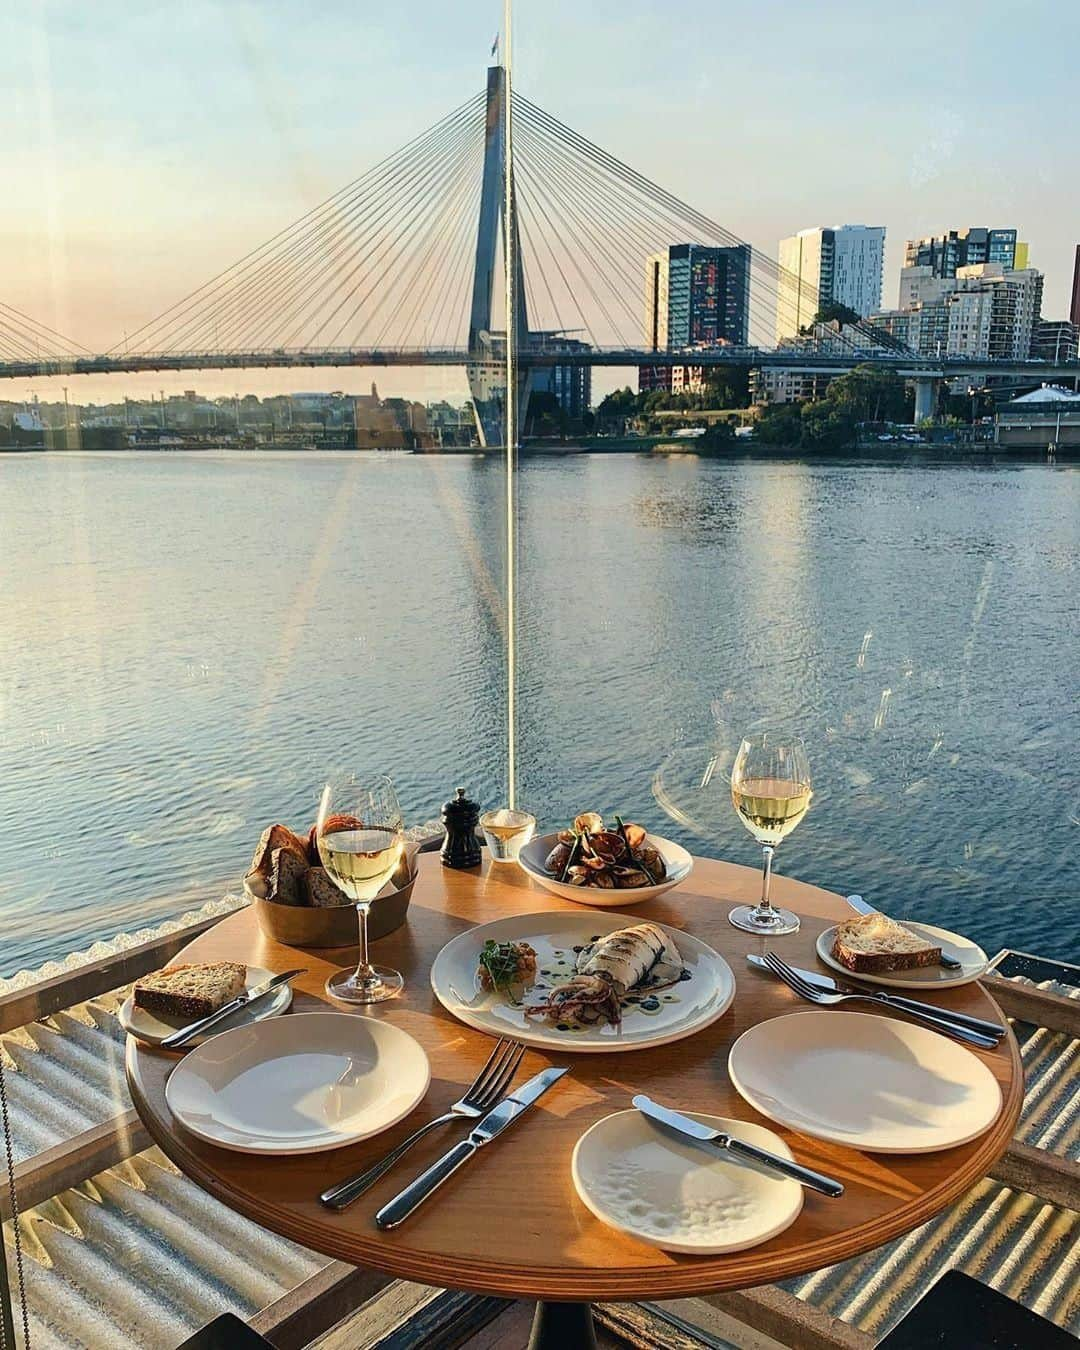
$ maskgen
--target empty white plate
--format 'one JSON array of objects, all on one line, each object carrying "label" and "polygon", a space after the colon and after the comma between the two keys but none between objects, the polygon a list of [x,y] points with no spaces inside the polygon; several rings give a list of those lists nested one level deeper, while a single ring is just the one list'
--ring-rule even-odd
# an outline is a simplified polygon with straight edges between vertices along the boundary
[{"label": "empty white plate", "polygon": [[[116,1013],[122,1029],[148,1045],[158,1045],[167,1036],[196,1020],[194,1016],[167,1018],[135,1006],[133,994],[129,994]],[[189,1045],[197,1046],[226,1030],[279,1015],[290,1007],[292,1000],[291,986],[285,983],[253,1003],[237,1010],[203,1035],[193,1038]],[[276,972],[261,968],[248,966],[245,985],[249,989],[271,978]]]},{"label": "empty white plate", "polygon": [[940,946],[945,954],[961,962],[961,970],[950,970],[939,964],[933,966],[876,974],[854,973],[832,956],[836,925],[819,934],[816,945],[817,954],[824,963],[845,977],[884,986],[929,991],[963,985],[981,977],[989,964],[987,954],[976,944],[963,936],[929,925],[903,921],[902,926],[917,936]]},{"label": "empty white plate", "polygon": [[863,1150],[890,1153],[932,1152],[967,1142],[988,1129],[1002,1106],[999,1085],[988,1067],[963,1046],[925,1027],[883,1017],[832,1010],[818,1010],[778,1017],[750,1028],[732,1045],[728,1063],[730,1079],[741,1095],[763,1115],[803,1133]]},{"label": "empty white plate", "polygon": [[[799,1183],[743,1162],[722,1151],[685,1142],[649,1121],[637,1110],[626,1110],[600,1120],[579,1139],[572,1156],[572,1175],[579,1197],[599,1220],[650,1245],[674,1252],[703,1255],[736,1252],[763,1242],[788,1228],[802,1211],[803,1189]],[[789,1159],[792,1153],[782,1139],[763,1125],[687,1111],[690,1118],[733,1135]]]},{"label": "empty white plate", "polygon": [[175,1068],[166,1085],[166,1101],[175,1118],[196,1136],[223,1147],[249,1153],[284,1154],[325,1151],[375,1135],[401,1120],[425,1096],[430,1076],[427,1055],[413,1037],[391,1024],[344,1012],[297,1014],[223,1032],[188,1054]]}]

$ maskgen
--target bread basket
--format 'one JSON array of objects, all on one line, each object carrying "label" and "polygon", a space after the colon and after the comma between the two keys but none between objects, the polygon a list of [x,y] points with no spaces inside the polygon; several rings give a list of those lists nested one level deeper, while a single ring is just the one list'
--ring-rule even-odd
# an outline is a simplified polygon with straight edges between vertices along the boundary
[{"label": "bread basket", "polygon": [[[255,896],[244,881],[244,893],[254,910],[261,930],[268,937],[282,945],[305,948],[357,947],[359,941],[358,918],[354,905],[343,896],[343,904],[335,907],[317,907],[285,904]],[[369,940],[373,942],[395,930],[405,922],[417,872],[417,852],[411,849],[404,853],[395,872],[372,903],[368,921]]]}]

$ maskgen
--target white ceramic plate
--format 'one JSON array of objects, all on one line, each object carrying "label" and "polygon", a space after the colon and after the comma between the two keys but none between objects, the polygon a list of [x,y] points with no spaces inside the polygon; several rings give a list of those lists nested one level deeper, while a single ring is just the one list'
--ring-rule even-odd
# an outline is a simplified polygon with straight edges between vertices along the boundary
[{"label": "white ceramic plate", "polygon": [[938,1151],[972,1140],[991,1126],[1002,1106],[999,1086],[990,1069],[965,1047],[924,1027],[879,1016],[818,1009],[776,1018],[748,1029],[731,1048],[728,1064],[730,1079],[743,1098],[767,1117],[805,1134],[872,1152],[915,1153]]},{"label": "white ceramic plate", "polygon": [[[572,1157],[572,1175],[579,1197],[599,1220],[652,1246],[680,1253],[711,1255],[740,1251],[765,1241],[790,1227],[803,1207],[803,1188],[795,1181],[742,1162],[717,1149],[691,1144],[651,1123],[636,1110],[626,1110],[600,1120],[579,1139]],[[790,1159],[791,1151],[780,1137],[762,1125],[688,1111],[690,1118]]]},{"label": "white ceramic plate", "polygon": [[[133,995],[129,994],[118,1010],[117,1015],[122,1029],[148,1045],[158,1045],[165,1037],[198,1019],[191,1016],[168,1018],[135,1007]],[[196,1047],[226,1030],[276,1016],[286,1011],[292,1003],[292,989],[287,983],[248,1006],[236,1011],[202,1036],[195,1037],[189,1044]],[[246,987],[250,988],[270,978],[275,972],[256,967],[247,967]]]},{"label": "white ceramic plate", "polygon": [[561,882],[545,870],[544,861],[558,841],[555,832],[534,839],[521,849],[518,860],[523,870],[546,889],[563,898],[582,904],[598,907],[613,907],[622,908],[649,900],[665,893],[686,879],[693,869],[693,857],[688,851],[672,841],[650,834],[646,840],[659,851],[664,860],[667,871],[664,881],[656,885],[626,890],[607,890],[594,887],[577,887]]},{"label": "white ceramic plate", "polygon": [[495,1036],[508,1035],[527,1044],[566,1051],[611,1052],[666,1044],[689,1036],[718,1019],[730,1005],[735,993],[735,978],[728,963],[710,947],[689,934],[660,925],[673,938],[690,978],[655,993],[655,1005],[631,1004],[623,1010],[622,1025],[563,1031],[541,1019],[529,1018],[504,995],[481,991],[476,975],[479,952],[485,941],[528,941],[538,953],[538,972],[553,971],[555,980],[574,971],[575,947],[640,921],[626,914],[586,911],[548,911],[504,919],[476,927],[451,940],[436,957],[431,970],[431,986],[443,1006],[463,1023]]},{"label": "white ceramic plate", "polygon": [[818,956],[825,964],[845,977],[886,986],[927,991],[963,985],[979,978],[985,971],[989,963],[986,953],[972,941],[949,931],[927,925],[905,921],[901,925],[914,934],[941,947],[944,954],[951,956],[961,962],[961,971],[951,971],[940,965],[929,967],[879,974],[856,974],[832,957],[832,948],[835,936],[835,926],[829,928],[819,935],[816,946]]},{"label": "white ceramic plate", "polygon": [[192,1133],[209,1142],[242,1152],[273,1155],[325,1151],[375,1135],[404,1118],[426,1094],[430,1075],[426,1053],[411,1036],[390,1023],[339,1012],[325,1012],[264,1021],[221,1033],[187,1055],[174,1069],[166,1085],[166,1101],[175,1118]]}]

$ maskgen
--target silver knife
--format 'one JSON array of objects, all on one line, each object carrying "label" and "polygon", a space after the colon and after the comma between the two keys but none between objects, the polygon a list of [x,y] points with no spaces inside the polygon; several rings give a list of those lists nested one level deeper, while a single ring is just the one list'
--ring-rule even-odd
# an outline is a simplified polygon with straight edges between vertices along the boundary
[{"label": "silver knife", "polygon": [[307,971],[302,968],[288,971],[265,980],[245,991],[210,1014],[167,1036],[160,1043],[161,1048],[172,1049],[181,1047],[194,1037],[201,1034],[242,1008],[247,1006]]},{"label": "silver knife", "polygon": [[[861,895],[853,894],[845,897],[847,903],[857,913],[863,916],[878,912],[876,907],[866,902]],[[943,951],[939,959],[940,965],[945,969],[959,971],[963,968],[961,962]]]},{"label": "silver knife", "polygon": [[534,1076],[488,1112],[466,1139],[458,1143],[379,1210],[375,1217],[376,1225],[383,1230],[394,1228],[407,1218],[464,1163],[517,1119],[567,1072],[568,1068],[549,1068]]},{"label": "silver knife", "polygon": [[[908,998],[877,988],[869,988],[842,983],[824,974],[792,966],[793,971],[808,983],[825,992],[845,994],[856,993],[862,996],[871,996],[887,1006],[923,1015],[931,1015],[941,1021],[945,1021],[991,1037],[1000,1038],[1008,1032],[1006,1026],[936,1004]],[[747,959],[750,964],[767,973],[772,973],[762,957],[755,954],[749,954]]]},{"label": "silver knife", "polygon": [[783,1157],[769,1152],[729,1134],[705,1125],[655,1102],[646,1096],[640,1094],[633,1097],[632,1104],[640,1112],[652,1120],[699,1144],[708,1144],[777,1171],[814,1190],[833,1198],[839,1198],[844,1192],[844,1186],[838,1181]]}]

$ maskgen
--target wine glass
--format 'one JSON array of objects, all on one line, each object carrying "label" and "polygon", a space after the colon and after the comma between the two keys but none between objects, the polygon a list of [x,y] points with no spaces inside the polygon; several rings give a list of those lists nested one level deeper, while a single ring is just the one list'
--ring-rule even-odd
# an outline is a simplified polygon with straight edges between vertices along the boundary
[{"label": "wine glass", "polygon": [[800,739],[780,737],[767,732],[743,738],[732,769],[731,780],[732,801],[744,825],[763,846],[762,900],[756,906],[742,905],[735,907],[727,917],[734,926],[749,932],[767,936],[781,935],[798,931],[801,922],[794,913],[773,906],[769,897],[772,859],[775,848],[800,822],[808,809],[812,795],[810,772],[805,747]]},{"label": "wine glass", "polygon": [[355,970],[341,970],[326,981],[326,992],[343,1002],[365,1005],[396,997],[404,985],[403,975],[395,969],[370,964],[368,944],[368,913],[379,891],[393,873],[401,857],[404,844],[403,816],[391,778],[381,775],[365,781],[350,775],[327,783],[322,795],[316,826],[316,839],[321,862],[331,879],[355,905],[359,917],[360,959]]}]

